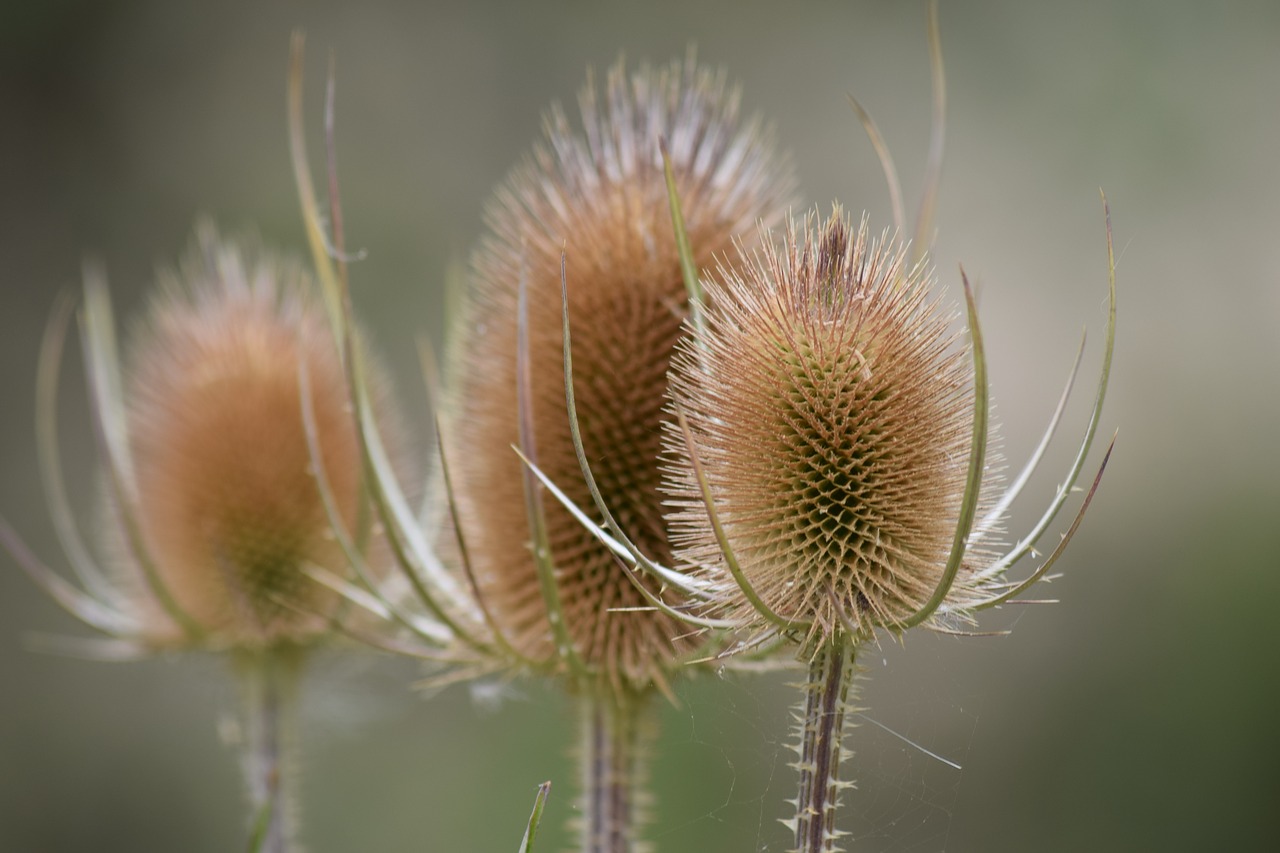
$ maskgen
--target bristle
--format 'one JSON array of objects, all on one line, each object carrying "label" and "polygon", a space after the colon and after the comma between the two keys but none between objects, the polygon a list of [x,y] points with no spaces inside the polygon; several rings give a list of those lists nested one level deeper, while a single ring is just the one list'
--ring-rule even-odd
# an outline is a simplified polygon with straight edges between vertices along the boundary
[{"label": "bristle", "polygon": [[343,518],[354,525],[359,484],[359,452],[346,401],[344,374],[321,308],[312,297],[312,285],[298,268],[266,258],[256,258],[204,230],[197,249],[154,306],[148,328],[134,351],[127,392],[133,453],[138,477],[137,517],[147,555],[180,609],[224,645],[247,647],[307,640],[325,628],[335,596],[302,574],[303,566],[320,565],[342,573],[346,563],[333,539],[311,468],[300,408],[299,365],[304,364],[310,377],[322,461]]},{"label": "bristle", "polygon": [[[710,303],[705,337],[682,346],[673,371],[673,397],[687,417],[729,541],[745,574],[767,606],[783,617],[812,623],[809,649],[851,626],[860,635],[909,616],[930,596],[947,561],[957,512],[965,488],[973,393],[971,370],[951,324],[955,314],[930,296],[931,273],[924,264],[908,268],[903,249],[887,239],[870,240],[865,223],[855,231],[838,208],[824,224],[811,217],[791,226],[781,246],[769,246],[706,282]],[[673,430],[667,441],[673,459],[674,535],[686,559],[715,567],[722,559],[684,449],[684,438]],[[746,622],[757,621],[744,601],[733,606]]]},{"label": "bristle", "polygon": [[[537,464],[582,507],[591,506],[571,443],[564,397],[560,313],[560,258],[564,250],[578,373],[575,380],[584,443],[608,505],[642,548],[662,562],[671,558],[661,507],[659,457],[667,370],[686,310],[686,298],[672,230],[658,141],[666,137],[697,263],[703,268],[759,219],[775,220],[791,187],[790,173],[755,126],[740,124],[737,94],[727,90],[723,78],[698,69],[691,61],[627,76],[620,64],[609,73],[602,95],[589,83],[581,98],[584,136],[574,133],[562,111],[553,110],[546,121],[546,140],[501,188],[488,216],[492,232],[475,256],[471,298],[454,370],[453,404],[448,416],[457,449],[450,454],[464,532],[483,590],[518,645],[536,656],[551,656],[546,616],[530,554],[520,463],[509,447],[517,442],[516,327],[519,283],[527,287],[532,416]],[[560,506],[548,506],[548,531],[566,623],[585,663],[613,682],[647,686],[685,644],[672,638],[687,632],[667,617],[653,612],[610,612],[646,604],[604,548]]]}]

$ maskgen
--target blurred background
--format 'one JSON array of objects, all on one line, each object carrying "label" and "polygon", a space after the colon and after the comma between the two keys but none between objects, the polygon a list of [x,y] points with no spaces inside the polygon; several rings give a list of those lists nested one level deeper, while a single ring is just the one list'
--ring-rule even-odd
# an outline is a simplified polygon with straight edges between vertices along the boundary
[{"label": "blurred background", "polygon": [[[1093,509],[1049,589],[1059,605],[987,613],[983,628],[1016,628],[1009,638],[920,636],[866,651],[862,725],[850,737],[849,848],[864,851],[1265,850],[1280,793],[1280,641],[1274,628],[1280,589],[1276,528],[1280,514],[1280,265],[1274,243],[1280,226],[1280,6],[1267,2],[972,0],[941,5],[950,110],[935,256],[942,280],[956,287],[960,262],[977,283],[1006,455],[1015,467],[1027,456],[1052,408],[1084,326],[1091,330],[1085,377],[1098,367],[1107,290],[1101,186],[1113,205],[1120,294],[1119,346],[1103,431],[1121,430],[1115,454]],[[688,46],[741,82],[746,106],[769,119],[797,164],[806,204],[868,210],[877,228],[891,220],[878,163],[844,97],[853,91],[877,118],[915,199],[927,145],[930,89],[923,2],[388,3],[6,0],[0,14],[0,510],[54,566],[62,567],[38,484],[32,418],[37,342],[58,294],[76,288],[85,257],[105,262],[121,319],[137,318],[156,268],[175,262],[199,213],[302,254],[305,249],[286,149],[285,86],[289,31],[306,29],[313,158],[319,156],[324,67],[330,51],[337,62],[339,147],[349,245],[369,252],[353,270],[356,304],[392,363],[413,423],[428,422],[413,355],[415,335],[440,336],[443,273],[476,241],[486,198],[539,133],[540,114],[553,99],[572,105],[588,65],[682,57]],[[0,556],[0,851],[221,851],[243,849],[243,801],[235,758],[218,737],[235,697],[219,661],[198,657],[108,666],[29,652],[24,636],[85,633],[30,585],[6,556]],[[311,851],[515,851],[538,782],[554,780],[540,851],[566,849],[575,788],[569,750],[571,707],[553,692],[523,682],[413,693],[414,664],[335,650],[315,666],[305,694],[304,837]],[[791,795],[788,676],[727,676],[684,686],[652,758],[657,797],[651,836],[661,852],[786,850],[783,798]],[[96,476],[81,374],[70,357],[61,400],[66,464],[79,509],[92,516]],[[1011,529],[1024,530],[1051,495],[1089,406],[1085,380],[1058,447],[1016,511]]]}]

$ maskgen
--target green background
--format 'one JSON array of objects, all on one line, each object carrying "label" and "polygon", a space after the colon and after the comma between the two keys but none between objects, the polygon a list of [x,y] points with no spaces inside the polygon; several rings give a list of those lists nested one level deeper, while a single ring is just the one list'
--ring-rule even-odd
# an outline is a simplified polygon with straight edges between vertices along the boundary
[{"label": "green background", "polygon": [[[868,718],[851,736],[853,790],[843,817],[857,851],[1265,850],[1280,797],[1280,570],[1280,332],[1280,166],[1280,6],[1263,2],[942,3],[951,113],[935,255],[942,280],[956,286],[960,262],[977,282],[1006,457],[1017,466],[1038,437],[1085,324],[1093,331],[1086,375],[1097,365],[1107,286],[1100,185],[1113,205],[1120,289],[1120,334],[1105,430],[1121,429],[1112,468],[1050,594],[1061,604],[988,613],[983,628],[1016,628],[1003,640],[913,635],[865,653]],[[539,115],[552,99],[571,104],[588,65],[683,56],[688,44],[743,84],[745,105],[770,120],[798,167],[805,204],[869,210],[874,226],[889,225],[888,203],[875,158],[844,98],[852,90],[879,120],[914,199],[927,144],[929,89],[923,3],[553,3],[9,2],[0,16],[0,511],[60,567],[38,485],[31,422],[37,340],[58,293],[76,287],[84,257],[105,261],[121,318],[137,317],[154,270],[180,254],[198,213],[297,251],[304,249],[285,143],[284,94],[289,30],[308,30],[311,126],[317,128],[326,54],[338,67],[338,129],[349,244],[370,253],[353,271],[357,307],[392,362],[412,423],[427,423],[413,358],[414,335],[440,335],[441,279],[481,233],[483,201],[539,133]],[[27,633],[77,633],[78,626],[37,593],[6,557],[0,559],[0,851],[229,851],[243,846],[243,799],[234,756],[217,734],[235,699],[219,661],[201,657],[110,666],[29,653]],[[310,851],[515,851],[537,782],[554,780],[542,850],[565,849],[575,787],[567,753],[572,707],[551,691],[521,682],[413,694],[414,664],[335,651],[314,667],[304,700],[304,834]],[[655,840],[660,851],[784,850],[783,798],[791,795],[787,676],[727,676],[685,686],[655,751]],[[77,506],[92,516],[96,481],[80,373],[72,363],[63,382],[63,441]],[[1026,529],[1070,455],[1065,441],[1015,512],[1011,530]],[[964,766],[957,772],[879,728],[879,723]],[[1084,389],[1064,435],[1080,430],[1089,392]]]}]

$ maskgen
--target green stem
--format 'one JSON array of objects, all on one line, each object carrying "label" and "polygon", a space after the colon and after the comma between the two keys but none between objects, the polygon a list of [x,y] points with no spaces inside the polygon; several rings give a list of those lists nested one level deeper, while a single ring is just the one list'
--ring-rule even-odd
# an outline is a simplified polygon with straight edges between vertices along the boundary
[{"label": "green stem", "polygon": [[836,841],[843,834],[836,829],[836,814],[840,789],[845,786],[839,781],[839,763],[849,688],[853,679],[854,659],[853,647],[837,639],[821,647],[810,662],[801,719],[799,725],[799,761],[794,765],[800,774],[795,823],[795,846],[791,853],[830,853],[837,850]]},{"label": "green stem", "polygon": [[293,795],[293,719],[296,708],[296,693],[300,664],[300,652],[291,648],[275,648],[242,655],[236,661],[242,694],[244,733],[242,745],[242,763],[250,805],[250,853],[291,853],[296,850],[297,818]]},{"label": "green stem", "polygon": [[631,694],[619,696],[607,691],[584,695],[580,700],[581,726],[580,754],[583,802],[580,824],[581,853],[634,853],[642,848],[637,835],[647,812],[646,765],[647,750],[653,729],[648,698]]}]

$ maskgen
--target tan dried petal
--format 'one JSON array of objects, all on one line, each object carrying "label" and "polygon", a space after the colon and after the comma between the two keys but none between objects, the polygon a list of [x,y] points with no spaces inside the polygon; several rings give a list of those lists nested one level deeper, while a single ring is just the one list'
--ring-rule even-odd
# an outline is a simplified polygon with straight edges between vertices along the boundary
[{"label": "tan dried petal", "polygon": [[[487,215],[492,232],[475,256],[472,297],[456,366],[454,402],[448,421],[462,525],[484,595],[519,648],[541,659],[552,655],[547,619],[531,557],[520,463],[510,447],[518,442],[516,329],[519,282],[526,280],[533,421],[538,465],[582,507],[591,506],[571,444],[564,397],[561,344],[560,256],[565,250],[577,373],[575,383],[584,441],[607,504],[644,550],[665,561],[670,555],[660,501],[658,459],[667,369],[687,309],[657,142],[666,137],[697,264],[704,266],[759,220],[775,221],[792,186],[790,172],[755,126],[739,122],[738,96],[718,77],[689,62],[627,76],[620,64],[609,73],[602,96],[590,82],[581,97],[585,138],[574,133],[561,110],[553,109],[546,122],[546,141],[502,186]],[[563,508],[548,500],[549,536],[569,630],[585,661],[617,684],[646,685],[686,646],[676,639],[687,630],[660,613],[612,611],[646,604],[610,556]]]},{"label": "tan dried petal", "polygon": [[[931,271],[923,264],[908,268],[903,249],[890,241],[869,242],[865,223],[855,232],[838,208],[822,226],[813,216],[789,228],[782,246],[771,246],[718,273],[706,286],[710,304],[704,338],[683,344],[672,371],[674,402],[686,413],[729,543],[748,580],[769,609],[786,618],[814,622],[810,640],[824,641],[847,619],[861,633],[908,617],[930,597],[947,563],[966,480],[973,401],[972,367],[953,330],[954,312],[929,295]],[[710,527],[682,434],[670,429],[667,444],[673,463],[668,483],[674,499],[673,528],[681,557],[723,574],[723,558]],[[761,626],[761,619],[740,596],[732,608],[745,623]]]}]

